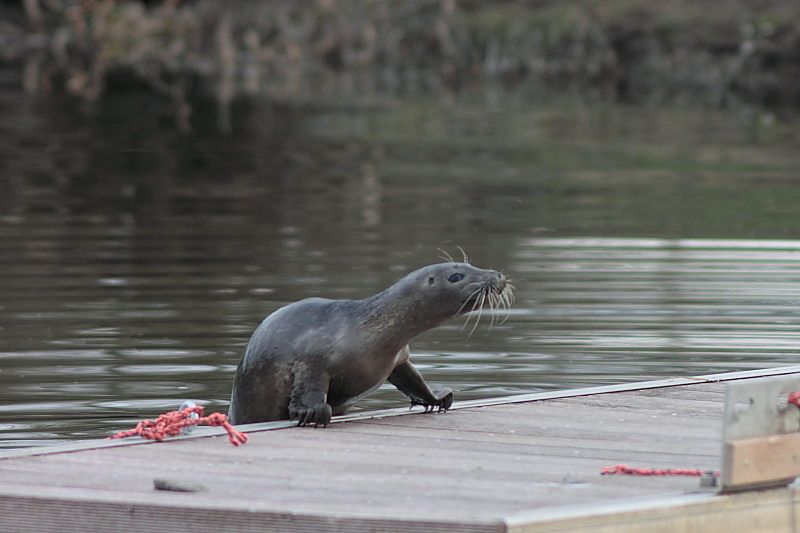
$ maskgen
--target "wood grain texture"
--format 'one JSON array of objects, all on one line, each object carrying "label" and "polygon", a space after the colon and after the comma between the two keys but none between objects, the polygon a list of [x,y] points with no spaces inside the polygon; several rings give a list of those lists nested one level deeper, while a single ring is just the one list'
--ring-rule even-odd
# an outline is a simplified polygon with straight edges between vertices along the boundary
[{"label": "wood grain texture", "polygon": [[[224,436],[217,436],[30,456],[8,457],[0,461],[0,531],[273,531],[510,531],[524,525],[513,517],[554,509],[567,512],[697,492],[698,478],[601,476],[601,467],[622,463],[645,468],[719,469],[724,383],[703,383],[460,409],[443,414],[414,414],[336,423],[325,429],[295,427],[250,433],[250,443],[232,448]],[[187,493],[154,490],[155,478],[183,485],[202,485],[206,491]]]}]

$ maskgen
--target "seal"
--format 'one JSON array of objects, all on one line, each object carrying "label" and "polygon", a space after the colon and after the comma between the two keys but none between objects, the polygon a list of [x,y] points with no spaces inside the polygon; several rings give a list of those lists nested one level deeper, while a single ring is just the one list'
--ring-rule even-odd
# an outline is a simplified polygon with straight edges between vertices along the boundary
[{"label": "seal", "polygon": [[513,288],[502,273],[492,270],[479,269],[467,263],[449,262],[424,267],[409,274],[383,292],[362,300],[337,300],[310,298],[287,305],[268,316],[253,333],[236,370],[228,416],[231,423],[236,424],[281,420],[297,420],[299,425],[327,426],[333,414],[343,414],[350,405],[379,387],[388,380],[411,400],[411,404],[425,406],[425,412],[445,411],[452,405],[453,393],[449,388],[432,391],[409,359],[409,341],[418,335],[458,316],[477,310],[476,326],[482,310],[487,305],[493,314],[498,307],[508,308],[513,300]]}]

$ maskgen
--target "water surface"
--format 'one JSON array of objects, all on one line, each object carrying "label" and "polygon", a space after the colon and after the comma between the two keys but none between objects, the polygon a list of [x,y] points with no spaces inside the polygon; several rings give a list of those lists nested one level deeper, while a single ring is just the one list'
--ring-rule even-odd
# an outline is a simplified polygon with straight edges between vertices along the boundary
[{"label": "water surface", "polygon": [[[213,411],[226,411],[233,371],[252,330],[272,310],[303,297],[363,298],[386,288],[411,270],[465,250],[477,266],[501,269],[515,281],[517,300],[505,322],[491,326],[485,318],[472,335],[462,319],[422,335],[412,343],[413,360],[433,386],[450,386],[461,399],[794,364],[797,360],[800,287],[800,151],[793,121],[764,115],[563,105],[497,107],[456,102],[388,102],[376,107],[253,102],[234,115],[234,134],[228,138],[210,130],[179,138],[135,105],[147,96],[108,97],[95,115],[5,96],[3,186],[6,193],[0,207],[0,445],[12,447],[105,436],[194,399]],[[408,402],[389,385],[357,404],[358,410],[404,405]]]}]

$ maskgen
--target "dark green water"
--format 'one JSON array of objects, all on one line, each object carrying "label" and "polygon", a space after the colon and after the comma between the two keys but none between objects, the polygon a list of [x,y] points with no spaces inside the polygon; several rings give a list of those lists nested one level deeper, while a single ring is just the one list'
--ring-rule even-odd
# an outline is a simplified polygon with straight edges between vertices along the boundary
[{"label": "dark green water", "polygon": [[[199,108],[194,136],[177,136],[157,101],[145,94],[123,93],[87,109],[70,102],[28,100],[15,94],[0,95],[0,194],[0,445],[10,447],[105,436],[192,399],[225,412],[233,371],[249,335],[261,319],[280,305],[306,297],[362,298],[386,288],[409,271],[464,249],[477,266],[501,269],[514,280],[518,299],[506,321],[491,328],[485,319],[471,336],[461,320],[424,334],[411,344],[414,360],[430,383],[454,388],[457,400],[553,389],[794,364],[800,342],[800,129],[792,119],[760,112],[738,113],[586,106],[568,101],[538,106],[493,106],[472,102],[385,102],[369,105],[245,102],[234,105],[234,134],[222,137],[214,130],[214,115]],[[389,385],[356,405],[364,409],[403,405],[407,401]]]}]

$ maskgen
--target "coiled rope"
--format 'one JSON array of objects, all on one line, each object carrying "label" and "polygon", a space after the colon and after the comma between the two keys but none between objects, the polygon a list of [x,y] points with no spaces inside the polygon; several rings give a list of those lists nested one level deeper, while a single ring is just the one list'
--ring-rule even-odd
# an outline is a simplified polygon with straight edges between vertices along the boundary
[{"label": "coiled rope", "polygon": [[[246,443],[248,439],[247,435],[236,430],[227,420],[227,415],[220,413],[213,413],[204,417],[204,406],[191,406],[179,411],[173,411],[159,415],[155,421],[148,420],[140,421],[134,429],[122,431],[108,438],[113,439],[135,436],[160,441],[164,440],[168,436],[176,436],[186,427],[202,424],[221,427],[227,431],[229,440],[234,446]],[[197,417],[193,418],[194,413]]]}]

